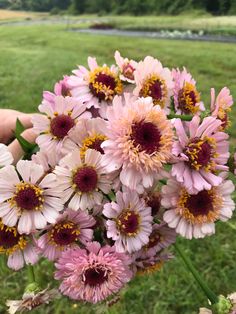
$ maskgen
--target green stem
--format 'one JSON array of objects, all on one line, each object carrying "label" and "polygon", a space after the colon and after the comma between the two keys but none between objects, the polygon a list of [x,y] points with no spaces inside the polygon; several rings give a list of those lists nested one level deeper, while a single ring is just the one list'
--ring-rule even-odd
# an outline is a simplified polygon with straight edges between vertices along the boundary
[{"label": "green stem", "polygon": [[211,290],[207,284],[200,275],[199,273],[193,265],[189,258],[186,256],[184,252],[181,248],[176,242],[174,245],[174,246],[176,250],[181,257],[185,265],[192,274],[195,279],[209,300],[210,300],[211,304],[215,304],[218,302],[218,298],[216,294]]},{"label": "green stem", "polygon": [[28,271],[28,279],[29,283],[34,283],[35,281],[35,276],[34,269],[32,265],[28,265],[27,269]]},{"label": "green stem", "polygon": [[174,114],[171,114],[167,115],[168,119],[179,118],[184,121],[191,121],[193,117],[190,115],[180,115]]}]

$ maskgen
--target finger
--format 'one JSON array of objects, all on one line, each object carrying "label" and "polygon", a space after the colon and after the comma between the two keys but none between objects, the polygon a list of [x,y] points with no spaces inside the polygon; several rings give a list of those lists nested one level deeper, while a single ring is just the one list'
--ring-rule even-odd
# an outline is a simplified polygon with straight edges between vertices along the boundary
[{"label": "finger", "polygon": [[[8,149],[12,154],[14,160],[13,163],[16,164],[24,155],[25,154],[20,144],[16,138],[8,147]],[[35,142],[37,136],[34,132],[32,128],[26,130],[20,135],[24,138],[25,138],[28,142],[33,143]]]}]

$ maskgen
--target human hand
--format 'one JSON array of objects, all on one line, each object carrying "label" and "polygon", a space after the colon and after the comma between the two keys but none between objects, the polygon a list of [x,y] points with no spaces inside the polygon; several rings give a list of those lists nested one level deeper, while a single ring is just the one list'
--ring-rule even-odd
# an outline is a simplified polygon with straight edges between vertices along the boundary
[{"label": "human hand", "polygon": [[[0,109],[0,117],[1,121],[0,126],[0,143],[8,144],[14,137],[15,128],[17,119],[19,119],[25,128],[26,130],[21,134],[23,138],[24,138],[29,142],[34,143],[36,138],[36,134],[33,132],[31,119],[33,115],[34,114],[28,114],[20,112],[15,110],[5,109]],[[17,139],[15,139],[9,144],[8,149],[12,154],[14,159],[14,163],[16,163],[24,154],[24,152],[19,143]]]}]

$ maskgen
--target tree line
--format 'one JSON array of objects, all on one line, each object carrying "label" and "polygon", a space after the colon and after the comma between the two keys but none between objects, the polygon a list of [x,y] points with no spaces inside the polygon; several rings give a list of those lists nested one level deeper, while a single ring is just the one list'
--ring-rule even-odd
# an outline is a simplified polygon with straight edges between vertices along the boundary
[{"label": "tree line", "polygon": [[154,15],[163,14],[170,14],[175,15],[185,11],[196,10],[200,10],[208,12],[214,15],[219,15],[236,14],[236,0],[0,0],[0,8],[5,8],[19,10],[24,10],[44,12],[55,12],[65,11],[74,14],[92,13],[103,14],[124,14],[141,15],[150,14]]}]

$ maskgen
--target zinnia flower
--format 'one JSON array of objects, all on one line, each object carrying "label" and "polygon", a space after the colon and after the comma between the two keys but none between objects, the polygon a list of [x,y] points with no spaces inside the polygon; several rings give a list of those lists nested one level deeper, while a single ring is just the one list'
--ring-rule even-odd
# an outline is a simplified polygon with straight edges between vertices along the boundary
[{"label": "zinnia flower", "polygon": [[72,96],[86,104],[87,108],[93,107],[102,109],[102,111],[106,110],[107,105],[110,105],[114,97],[122,93],[122,84],[119,77],[118,73],[118,69],[113,65],[109,68],[105,63],[103,66],[98,66],[96,58],[89,57],[88,62],[89,70],[82,66],[79,66],[79,69],[72,72],[76,75],[72,75],[68,81],[71,88],[71,92]]},{"label": "zinnia flower", "polygon": [[81,149],[80,150],[81,158],[83,159],[87,149],[94,149],[104,155],[104,152],[100,145],[107,139],[105,132],[107,123],[104,119],[98,118],[94,118],[96,119],[83,120],[70,132],[68,140],[65,140],[63,153],[68,153],[72,151],[77,148]]},{"label": "zinnia flower", "polygon": [[69,86],[67,82],[69,78],[69,76],[64,76],[63,80],[61,80],[55,84],[54,89],[54,93],[48,91],[44,91],[43,94],[43,102],[45,101],[51,103],[53,107],[55,103],[55,96],[61,96],[65,97],[67,96],[71,97],[73,95],[71,95]]},{"label": "zinnia flower", "polygon": [[124,58],[121,56],[119,51],[116,51],[114,56],[115,58],[116,63],[118,66],[121,74],[120,75],[120,79],[123,81],[130,83],[134,83],[134,72],[136,69],[138,64],[137,62],[133,60],[129,60],[128,58]]},{"label": "zinnia flower", "polygon": [[134,95],[141,97],[152,97],[154,105],[160,105],[161,108],[166,109],[167,112],[169,112],[170,97],[172,96],[173,92],[173,86],[174,86],[172,78],[171,71],[167,68],[162,66],[160,61],[150,56],[146,56],[144,60],[139,62],[136,69],[134,73],[134,77],[136,85],[136,87],[134,90]]},{"label": "zinnia flower", "polygon": [[223,87],[225,88],[222,88],[215,100],[215,90],[213,87],[211,90],[211,113],[213,117],[216,117],[222,121],[220,128],[223,130],[230,126],[230,122],[228,117],[228,113],[231,111],[231,107],[233,104],[233,98],[231,94],[230,95],[230,91],[227,87]]},{"label": "zinnia flower", "polygon": [[21,313],[26,311],[30,311],[39,306],[45,304],[47,304],[53,300],[59,297],[59,293],[57,289],[53,289],[49,290],[49,288],[47,288],[41,291],[25,292],[23,295],[22,300],[7,300],[6,305],[9,307],[8,312],[10,314],[16,314],[14,313],[19,312]]},{"label": "zinnia flower", "polygon": [[189,194],[185,187],[179,184],[176,180],[170,179],[165,187],[163,185],[162,194],[162,204],[167,210],[164,214],[163,218],[170,228],[174,228],[178,234],[189,239],[196,238],[202,238],[207,235],[211,235],[215,233],[215,223],[217,220],[226,221],[231,218],[233,210],[235,209],[235,205],[230,196],[234,189],[234,184],[229,180],[224,181],[219,186],[206,190],[202,190],[196,194]]},{"label": "zinnia flower", "polygon": [[200,124],[200,119],[198,116],[194,116],[192,121],[183,123],[180,119],[176,119],[174,123],[176,130],[177,140],[173,146],[173,155],[178,157],[178,159],[172,167],[172,174],[178,182],[182,183],[190,193],[195,193],[204,189],[211,189],[212,186],[217,186],[222,182],[222,178],[216,174],[216,170],[228,170],[228,166],[225,166],[229,157],[229,144],[227,140],[229,136],[225,133],[218,131],[220,124],[221,126],[221,121],[215,118],[211,117],[204,118]]},{"label": "zinnia flower", "polygon": [[151,98],[142,98],[137,100],[131,99],[127,93],[125,96],[125,103],[123,103],[121,97],[116,97],[113,102],[113,106],[107,111],[108,122],[109,120],[107,135],[108,139],[101,145],[104,150],[106,160],[108,165],[107,169],[111,172],[115,170],[121,169],[120,177],[121,183],[132,189],[137,189],[138,185],[142,185],[146,188],[151,187],[155,179],[160,178],[163,173],[162,169],[163,165],[169,161],[171,154],[173,135],[172,127],[163,110],[158,106],[154,106]]},{"label": "zinnia flower", "polygon": [[131,253],[140,250],[142,246],[146,245],[149,241],[149,237],[152,231],[152,227],[151,224],[153,219],[151,215],[151,208],[146,206],[144,199],[139,198],[137,192],[127,190],[125,193],[117,192],[116,197],[116,202],[106,203],[104,206],[103,214],[109,219],[106,221],[107,231],[107,237],[115,241],[115,247],[118,252],[127,252]]},{"label": "zinnia flower", "polygon": [[7,166],[5,165],[10,165],[13,161],[13,157],[11,153],[8,150],[7,146],[4,146],[6,145],[0,143],[0,167]]},{"label": "zinnia flower", "polygon": [[90,228],[95,225],[96,222],[94,218],[86,213],[81,211],[74,212],[73,210],[67,209],[57,220],[56,224],[50,225],[46,231],[37,241],[38,246],[43,256],[47,257],[50,260],[54,260],[60,257],[62,252],[69,248],[77,246],[77,242],[80,242],[84,244],[91,241],[93,236],[93,230]]},{"label": "zinnia flower", "polygon": [[154,254],[168,247],[176,241],[176,234],[174,230],[168,227],[166,223],[164,222],[158,223],[160,224],[155,223],[152,227],[152,231],[149,237],[149,241],[145,246],[144,248],[150,252],[154,252],[152,253]]},{"label": "zinnia flower", "polygon": [[52,152],[60,153],[63,146],[64,141],[68,136],[69,132],[74,128],[81,118],[88,118],[92,116],[89,112],[85,112],[87,106],[70,97],[56,96],[54,105],[46,101],[39,106],[39,111],[47,115],[35,115],[32,119],[34,130],[38,135],[36,142],[41,149]]},{"label": "zinnia flower", "polygon": [[175,109],[177,114],[192,114],[194,115],[200,112],[206,110],[202,101],[200,101],[200,95],[196,88],[196,83],[189,72],[184,68],[183,67],[183,71],[181,71],[177,68],[172,70],[172,74],[174,81],[174,101]]},{"label": "zinnia flower", "polygon": [[107,246],[103,247],[97,242],[93,242],[87,245],[86,249],[82,249],[78,248],[74,249],[70,249],[63,253],[55,265],[57,269],[54,277],[58,280],[62,280],[59,290],[65,295],[72,299],[88,301],[88,302],[95,303],[99,302],[105,299],[109,296],[116,293],[131,279],[133,274],[128,267],[131,262],[129,257],[123,253],[117,253],[114,247]]},{"label": "zinnia flower", "polygon": [[68,201],[70,199],[68,207],[74,210],[83,209],[81,210],[92,209],[94,205],[101,205],[104,197],[102,193],[108,194],[111,189],[111,183],[106,173],[103,160],[103,155],[97,151],[89,148],[85,153],[83,161],[80,156],[80,151],[78,149],[69,154],[60,161],[59,166],[56,166],[54,172],[57,176],[57,183],[58,189],[62,189],[63,192],[61,196],[64,201]]},{"label": "zinnia flower", "polygon": [[17,163],[16,168],[10,165],[0,170],[0,216],[2,219],[3,223],[11,227],[17,225],[17,229],[20,234],[28,234],[37,229],[44,229],[48,223],[55,223],[56,219],[63,208],[63,204],[59,197],[59,192],[54,187],[56,176],[52,174],[45,175],[44,171],[42,166],[36,164],[31,161],[24,161],[22,160]]},{"label": "zinnia flower", "polygon": [[0,254],[5,254],[8,256],[8,260],[7,264],[10,269],[18,270],[24,267],[24,264],[35,264],[38,260],[38,254],[32,238],[28,236],[19,234],[16,227],[9,227],[5,225],[0,220]]}]

